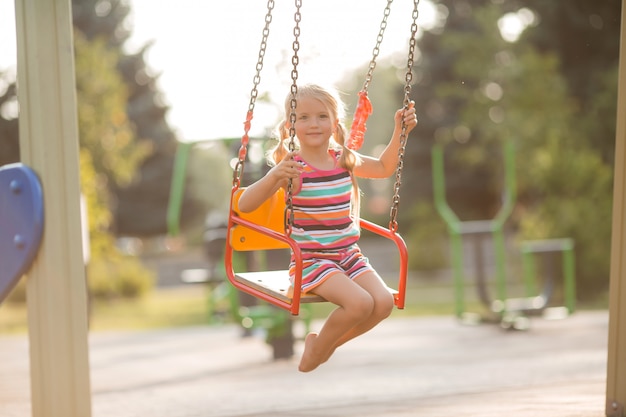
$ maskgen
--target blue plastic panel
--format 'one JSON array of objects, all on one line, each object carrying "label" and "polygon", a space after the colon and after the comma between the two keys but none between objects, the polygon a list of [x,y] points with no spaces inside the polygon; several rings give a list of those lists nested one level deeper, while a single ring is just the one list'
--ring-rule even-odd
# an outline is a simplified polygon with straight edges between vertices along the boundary
[{"label": "blue plastic panel", "polygon": [[43,195],[40,182],[34,171],[21,163],[0,166],[0,303],[4,300],[11,290],[28,270],[36,257],[40,245],[44,227],[44,218]]}]

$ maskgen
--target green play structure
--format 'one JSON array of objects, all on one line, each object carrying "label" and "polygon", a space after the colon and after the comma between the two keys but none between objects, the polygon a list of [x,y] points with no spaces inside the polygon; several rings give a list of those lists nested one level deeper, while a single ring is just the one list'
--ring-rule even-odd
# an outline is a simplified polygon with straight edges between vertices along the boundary
[{"label": "green play structure", "polygon": [[[504,179],[503,202],[494,219],[473,221],[462,221],[449,205],[446,198],[446,192],[444,162],[444,148],[440,143],[432,147],[432,170],[435,206],[447,226],[451,244],[455,305],[455,315],[463,320],[471,322],[496,321],[506,328],[523,329],[528,328],[528,316],[539,315],[562,316],[573,313],[575,306],[574,244],[571,238],[526,241],[521,244],[522,271],[525,296],[520,298],[508,298],[508,292],[511,280],[507,280],[507,266],[504,226],[514,207],[516,196],[515,164],[514,145],[508,140],[504,145]],[[470,280],[465,275],[465,257],[464,242],[470,243],[474,257],[475,277],[475,285],[478,299],[486,309],[486,313],[471,312],[467,310],[466,293]],[[557,266],[554,261],[560,254],[563,286],[563,306],[555,306],[551,304],[555,287]],[[484,243],[488,238],[492,241],[495,270],[493,280],[489,279],[486,269]],[[538,292],[539,275],[537,265],[538,258],[544,260],[542,291]]]},{"label": "green play structure", "polygon": [[[293,318],[289,313],[263,302],[259,303],[256,299],[239,291],[228,282],[223,267],[224,252],[227,226],[225,223],[212,225],[205,236],[206,254],[212,269],[206,271],[194,270],[183,271],[196,276],[188,282],[205,283],[209,288],[207,300],[208,322],[215,322],[221,316],[228,315],[244,329],[245,333],[251,333],[256,329],[262,330],[266,337],[266,342],[272,347],[274,359],[290,358],[293,354],[294,336],[292,330]],[[198,141],[194,142],[179,142],[174,163],[167,214],[168,235],[177,236],[180,232],[180,223],[183,199],[185,192],[185,183],[189,158],[194,147],[207,141]],[[239,255],[235,261],[244,265],[247,270],[255,270],[270,263],[280,263],[280,267],[288,263],[289,257],[284,258],[277,253],[269,254],[264,251],[257,251]],[[302,321],[306,333],[310,330],[312,313],[310,305],[305,305],[298,319]]]}]

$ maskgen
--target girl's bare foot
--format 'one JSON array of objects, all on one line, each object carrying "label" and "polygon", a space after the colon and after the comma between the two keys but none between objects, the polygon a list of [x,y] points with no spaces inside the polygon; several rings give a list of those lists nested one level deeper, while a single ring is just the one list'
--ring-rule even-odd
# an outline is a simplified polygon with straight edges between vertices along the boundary
[{"label": "girl's bare foot", "polygon": [[318,334],[313,332],[308,334],[305,338],[304,345],[305,343],[304,350],[298,369],[302,372],[309,372],[317,368],[321,363],[320,358],[313,353],[315,341],[318,335]]}]

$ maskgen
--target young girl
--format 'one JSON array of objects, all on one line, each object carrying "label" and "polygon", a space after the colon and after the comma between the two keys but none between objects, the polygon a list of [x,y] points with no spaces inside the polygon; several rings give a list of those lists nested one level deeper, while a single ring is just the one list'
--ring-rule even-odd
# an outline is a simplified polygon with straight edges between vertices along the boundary
[{"label": "young girl", "polygon": [[[378,158],[362,155],[345,147],[346,130],[342,123],[343,105],[334,92],[315,85],[303,85],[297,89],[295,129],[298,150],[288,152],[285,139],[289,138],[291,93],[285,101],[286,120],[279,125],[280,142],[270,155],[273,166],[265,176],[247,188],[240,197],[239,208],[245,212],[253,211],[281,187],[287,188],[288,180],[292,180],[294,222],[291,236],[302,248],[303,264],[302,291],[315,293],[338,306],[328,317],[320,332],[306,335],[304,350],[299,366],[300,371],[309,372],[328,360],[336,348],[369,330],[390,315],[394,305],[393,297],[386,285],[361,252],[357,244],[360,234],[358,221],[359,193],[355,177],[384,178],[391,176],[395,171],[398,159],[402,121],[407,125],[407,133],[417,125],[413,101],[406,110],[397,110],[394,117],[395,127],[389,143]],[[294,269],[293,257],[289,272],[293,278]]]}]

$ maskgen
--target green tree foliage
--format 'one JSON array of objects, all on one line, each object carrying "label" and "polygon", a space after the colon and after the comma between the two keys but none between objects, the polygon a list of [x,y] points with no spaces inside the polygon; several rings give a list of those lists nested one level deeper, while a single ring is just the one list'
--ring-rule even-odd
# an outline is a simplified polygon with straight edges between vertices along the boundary
[{"label": "green tree foliage", "polygon": [[149,151],[148,144],[136,141],[132,127],[126,115],[125,109],[127,98],[126,87],[117,70],[118,52],[110,49],[102,39],[96,38],[90,42],[78,31],[74,36],[76,53],[75,64],[78,107],[77,111],[81,149],[81,174],[82,190],[88,202],[89,226],[92,243],[95,248],[95,257],[103,256],[111,252],[113,244],[110,232],[112,217],[110,211],[110,182],[117,184],[127,184],[132,178],[138,165]]},{"label": "green tree foliage", "polygon": [[[491,218],[500,205],[502,186],[502,140],[515,141],[518,179],[518,203],[510,226],[524,238],[571,237],[575,238],[579,292],[584,297],[603,289],[608,281],[611,176],[614,151],[620,0],[589,1],[585,0],[434,0],[444,23],[421,36],[414,74],[412,97],[416,102],[420,122],[410,138],[405,159],[400,216],[403,231],[408,221],[418,228],[433,211],[424,205],[432,202],[431,149],[435,141],[446,143],[447,197],[463,220]],[[123,167],[109,178],[112,160],[96,155],[84,156],[94,172],[90,190],[112,189],[115,197],[107,203],[116,208],[113,217],[114,229],[121,234],[146,235],[163,232],[171,172],[176,141],[164,118],[166,111],[155,85],[156,77],[147,70],[143,56],[149,45],[130,57],[120,52],[129,32],[123,23],[130,9],[123,0],[73,0],[74,22],[89,43],[99,40],[119,57],[117,67],[126,85],[127,102],[126,114],[135,138],[147,139],[151,145],[138,174],[129,176]],[[375,146],[387,140],[390,130],[389,118],[402,96],[402,81],[397,79],[397,68],[380,62],[369,93],[376,110],[369,123],[365,152],[373,152]],[[11,82],[0,80],[0,162],[16,161],[17,121],[9,110],[15,93]],[[536,19],[516,43],[504,42],[498,30],[498,21],[503,14],[524,8],[532,10]],[[123,119],[117,113],[114,126],[106,126],[103,139],[116,130],[123,145],[129,133]],[[204,211],[192,199],[184,204],[183,219],[192,219]],[[356,72],[355,81],[347,82],[345,91],[355,98],[365,70]],[[192,162],[191,188],[204,186],[200,166]],[[127,148],[135,160],[146,150]],[[103,228],[112,219],[103,214],[97,225]],[[379,191],[366,189],[366,199]]]},{"label": "green tree foliage", "polygon": [[[189,159],[187,174],[189,181],[187,188],[189,194],[195,200],[203,202],[203,206],[208,208],[208,210],[216,210],[223,211],[225,216],[229,208],[229,199],[224,196],[229,196],[232,185],[232,173],[229,168],[230,158],[234,157],[229,152],[228,148],[223,141],[209,141],[204,143],[196,145]],[[207,167],[216,167],[210,171],[210,175],[207,175]]]},{"label": "green tree foliage", "polygon": [[[126,107],[127,116],[134,126],[136,138],[149,141],[151,145],[149,153],[142,161],[131,182],[110,181],[109,186],[114,196],[112,203],[113,217],[112,228],[117,235],[148,236],[166,233],[166,215],[169,197],[169,189],[177,143],[175,136],[165,119],[168,108],[163,103],[163,98],[156,85],[157,78],[146,65],[144,56],[151,44],[146,45],[136,53],[128,54],[123,51],[123,46],[130,34],[128,18],[130,7],[125,0],[72,0],[74,27],[90,41],[98,39],[107,44],[108,48],[118,53],[119,58],[117,69],[125,83],[128,92]],[[183,205],[183,219],[187,222],[203,216],[205,209],[200,202],[186,196]]]},{"label": "green tree foliage", "polygon": [[[411,206],[420,201],[432,201],[431,149],[435,139],[454,131],[464,103],[460,100],[440,96],[439,90],[442,83],[454,82],[458,88],[464,88],[463,80],[459,79],[454,71],[458,60],[454,52],[445,48],[443,41],[451,32],[462,33],[469,33],[476,27],[472,17],[472,9],[486,3],[486,0],[466,1],[453,1],[445,0],[436,3],[438,12],[443,23],[432,30],[423,32],[418,42],[419,53],[414,68],[414,84],[412,90],[412,97],[415,101],[419,124],[412,133],[412,139],[407,149],[404,181],[404,188],[413,192],[403,194],[403,204]],[[475,187],[484,176],[478,166],[475,170],[459,169],[450,161],[446,161],[446,173],[450,204],[456,208],[462,208],[464,219],[485,218],[491,205],[483,206],[482,202],[492,202],[492,197],[485,187]],[[460,130],[456,130],[459,135],[464,133]]]},{"label": "green tree foliage", "polygon": [[78,106],[77,111],[81,149],[80,157],[81,190],[86,202],[87,221],[90,239],[90,258],[87,268],[88,283],[91,294],[97,297],[139,296],[153,285],[153,275],[136,259],[123,256],[115,247],[114,237],[111,233],[112,214],[110,210],[111,184],[125,184],[131,180],[138,165],[149,151],[149,143],[136,141],[132,125],[126,116],[127,88],[116,69],[120,53],[109,48],[103,39],[99,38],[89,41],[78,31],[74,37],[77,96]]},{"label": "green tree foliage", "polygon": [[72,0],[72,17],[74,27],[84,35],[89,40],[100,37],[105,40],[108,46],[113,49],[119,49],[130,36],[130,31],[128,27],[122,24],[131,12],[131,8],[127,1],[119,0]]},{"label": "green tree foliage", "polygon": [[76,69],[76,83],[78,102],[78,121],[81,146],[89,150],[95,170],[103,179],[106,186],[108,182],[122,186],[128,184],[134,176],[137,167],[148,154],[150,147],[148,141],[138,141],[125,111],[127,100],[127,89],[117,69],[119,51],[108,48],[105,39],[98,38],[88,41],[81,32],[77,32],[74,38],[76,53],[75,65]]},{"label": "green tree foliage", "polygon": [[[107,54],[117,54],[117,65],[114,70],[120,74],[126,85],[126,117],[133,125],[131,134],[127,131],[114,132],[114,128],[108,129],[107,140],[110,144],[114,137],[111,133],[119,133],[114,140],[128,142],[147,140],[150,146],[141,145],[143,153],[148,148],[148,153],[133,172],[117,172],[112,160],[99,158],[97,154],[93,155],[98,173],[107,176],[107,186],[113,196],[108,200],[113,214],[110,230],[119,235],[149,236],[166,233],[166,214],[173,163],[177,142],[165,118],[167,110],[156,84],[156,78],[146,66],[144,55],[150,44],[130,55],[123,51],[123,46],[130,34],[128,18],[130,7],[127,1],[120,0],[72,0],[73,20],[76,36],[84,37],[86,42],[96,42],[106,45]],[[19,161],[19,148],[17,112],[14,77],[2,73],[0,81],[0,161],[4,163]],[[204,206],[190,198],[185,198],[183,207],[185,220],[193,219],[204,214]],[[113,125],[122,119],[121,112],[112,120]],[[94,130],[87,126],[82,126],[82,131]],[[87,75],[77,74],[77,78],[84,79]],[[130,150],[133,146],[128,145],[125,149]]]},{"label": "green tree foliage", "polygon": [[[152,285],[152,274],[135,259],[124,257],[116,250],[111,232],[113,216],[110,209],[115,199],[111,199],[111,190],[129,184],[134,177],[138,167],[152,148],[148,142],[138,140],[133,126],[127,115],[128,89],[118,69],[121,51],[112,49],[106,37],[94,37],[89,39],[78,29],[74,34],[79,134],[80,138],[81,190],[86,201],[88,225],[90,237],[90,262],[88,266],[89,285],[94,294],[100,292],[97,288],[103,283],[114,288],[123,288],[126,295],[136,295],[144,291]],[[15,84],[3,77],[0,103],[3,110],[0,114],[0,140],[3,144],[1,151],[2,163],[19,161],[19,148],[17,112],[11,110],[16,98]],[[123,276],[122,271],[134,271],[132,279]],[[105,14],[101,7],[103,2],[98,2],[97,13]],[[98,271],[108,270],[105,276],[100,276]]]},{"label": "green tree foliage", "polygon": [[[529,7],[540,17],[540,24],[526,33],[524,41],[532,44],[541,52],[548,51],[559,56],[559,70],[567,81],[570,94],[580,106],[579,118],[585,119],[587,124],[586,131],[590,133],[587,138],[593,148],[599,150],[604,161],[612,165],[614,156],[615,123],[608,123],[609,119],[615,115],[615,84],[619,55],[621,0],[607,0],[592,2],[583,0],[557,1],[526,0],[518,1],[519,7]],[[598,114],[599,109],[607,113]]]},{"label": "green tree foliage", "polygon": [[[581,96],[572,93],[572,80],[562,73],[562,57],[559,51],[538,47],[524,38],[516,43],[505,42],[498,31],[498,21],[506,10],[501,2],[486,3],[478,8],[474,2],[445,2],[449,16],[445,30],[436,38],[424,35],[425,48],[419,70],[427,81],[425,87],[420,87],[421,122],[418,134],[431,133],[433,139],[447,144],[448,197],[463,220],[491,218],[500,205],[499,194],[502,190],[501,157],[499,150],[504,140],[515,141],[518,170],[519,202],[511,226],[519,226],[523,238],[550,238],[571,236],[576,240],[578,283],[582,296],[590,296],[605,288],[608,278],[608,245],[610,234],[611,168],[606,162],[606,147],[596,146],[591,138],[600,133],[611,135],[610,129],[596,129],[601,125],[586,116],[586,109],[593,109],[596,117],[605,112],[600,123],[614,126],[614,67],[598,75],[599,68],[587,67],[587,71],[595,71],[590,78],[604,80],[605,92],[598,101],[593,95],[583,105]],[[447,63],[444,78],[430,79],[443,76],[438,66]],[[541,15],[539,26],[546,23]]]},{"label": "green tree foliage", "polygon": [[573,148],[561,134],[545,138],[545,145],[531,153],[526,165],[532,165],[532,170],[528,172],[529,180],[534,181],[533,198],[527,198],[519,205],[517,218],[521,231],[521,236],[528,239],[558,237],[572,237],[575,241],[577,282],[580,298],[589,299],[608,288],[611,232],[612,180],[612,170],[592,148]]},{"label": "green tree foliage", "polygon": [[618,64],[621,9],[621,0],[607,0],[592,2],[584,0],[550,1],[536,0],[516,0],[516,8],[524,7],[531,9],[538,17],[539,23],[524,34],[524,41],[532,44],[541,52],[551,52],[559,55],[559,70],[565,77],[570,87],[571,94],[587,107],[595,100],[598,86],[602,83],[602,73]]}]

